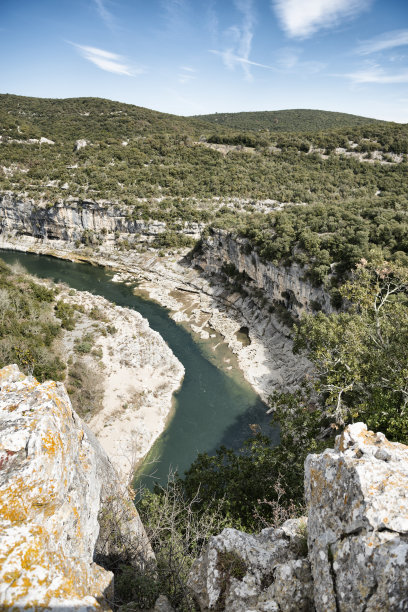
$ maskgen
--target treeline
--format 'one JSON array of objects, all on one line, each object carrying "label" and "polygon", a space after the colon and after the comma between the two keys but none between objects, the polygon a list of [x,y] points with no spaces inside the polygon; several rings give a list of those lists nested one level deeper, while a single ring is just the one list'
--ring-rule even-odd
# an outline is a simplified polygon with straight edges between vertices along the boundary
[{"label": "treeline", "polygon": [[380,122],[376,123],[345,127],[341,129],[317,129],[313,132],[300,130],[295,133],[289,131],[277,133],[273,132],[259,132],[244,130],[226,133],[219,132],[212,135],[208,138],[208,142],[213,143],[236,145],[241,145],[260,149],[272,146],[283,151],[309,152],[319,148],[324,154],[329,154],[339,148],[343,149],[348,152],[359,153],[368,153],[376,151],[383,153],[408,154],[408,125]]},{"label": "treeline", "polygon": [[326,159],[290,148],[280,153],[266,149],[257,153],[234,151],[224,155],[217,151],[176,137],[164,136],[150,136],[125,145],[91,144],[75,153],[70,145],[26,144],[11,143],[1,144],[2,165],[7,169],[0,173],[0,189],[24,193],[38,200],[47,200],[50,204],[69,195],[86,199],[103,199],[121,203],[135,198],[166,197],[195,198],[234,197],[258,200],[270,198],[281,202],[310,203],[337,202],[367,197],[374,197],[377,191],[403,194],[406,177],[406,160],[400,164],[362,163],[357,159],[333,155]]},{"label": "treeline", "polygon": [[49,139],[72,144],[78,139],[88,139],[94,142],[108,139],[114,142],[148,134],[182,134],[199,137],[203,130],[214,130],[213,126],[202,121],[192,121],[186,118],[160,112],[137,106],[99,98],[79,98],[53,99],[26,97],[7,94],[1,94],[0,99],[0,125],[5,134],[10,138],[23,139],[45,137]]},{"label": "treeline", "polygon": [[224,113],[219,113],[195,116],[196,119],[208,122],[242,131],[271,132],[302,132],[315,131],[379,123],[383,123],[374,119],[345,113],[306,109],[289,109],[291,110]]}]

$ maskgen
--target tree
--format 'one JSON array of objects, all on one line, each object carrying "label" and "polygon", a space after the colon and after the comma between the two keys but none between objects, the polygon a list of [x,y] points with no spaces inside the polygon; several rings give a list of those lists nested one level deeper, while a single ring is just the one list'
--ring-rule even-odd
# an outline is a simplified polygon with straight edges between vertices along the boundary
[{"label": "tree", "polygon": [[378,253],[373,252],[371,261],[360,260],[351,279],[339,290],[349,307],[346,312],[328,315],[321,313],[303,316],[295,335],[295,350],[306,349],[315,367],[314,387],[317,392],[322,412],[340,426],[357,419],[365,421],[369,427],[383,431],[389,438],[403,441],[408,439],[408,269],[381,260]]}]

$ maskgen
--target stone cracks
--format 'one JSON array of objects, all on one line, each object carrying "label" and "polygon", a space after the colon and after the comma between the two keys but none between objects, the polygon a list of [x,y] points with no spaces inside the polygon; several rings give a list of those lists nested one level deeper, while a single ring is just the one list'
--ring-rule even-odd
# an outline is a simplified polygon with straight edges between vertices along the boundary
[{"label": "stone cracks", "polygon": [[306,459],[305,486],[307,500],[311,509],[308,527],[309,551],[315,587],[315,599],[317,610],[346,611],[408,610],[408,573],[406,569],[408,558],[408,448],[402,445],[388,442],[381,433],[373,434],[361,423],[349,427],[337,441],[333,451],[328,450],[320,456],[312,455]]},{"label": "stone cracks", "polygon": [[[308,455],[305,465],[305,490],[308,507],[307,530],[307,556],[302,556],[295,544],[304,533],[301,528],[302,519],[287,521],[280,529],[267,529],[254,536],[228,529],[210,540],[208,548],[192,569],[189,585],[202,611],[225,610],[235,612],[294,612],[299,610],[323,612],[396,612],[408,610],[408,446],[388,442],[383,434],[368,431],[364,424],[358,423],[348,427],[336,440],[335,448],[318,455]],[[219,557],[226,551],[245,562],[244,576],[230,576],[227,582],[219,566]]]}]

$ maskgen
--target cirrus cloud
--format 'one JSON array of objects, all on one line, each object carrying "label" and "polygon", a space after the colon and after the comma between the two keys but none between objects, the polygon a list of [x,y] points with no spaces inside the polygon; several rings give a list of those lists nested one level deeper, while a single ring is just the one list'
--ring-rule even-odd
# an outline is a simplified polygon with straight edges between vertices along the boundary
[{"label": "cirrus cloud", "polygon": [[74,43],[70,43],[75,47],[82,56],[102,70],[120,75],[131,76],[145,72],[145,69],[140,67],[131,67],[123,56],[101,49],[90,46],[81,45]]},{"label": "cirrus cloud", "polygon": [[408,83],[408,70],[404,70],[396,73],[389,73],[379,66],[373,66],[371,67],[350,73],[339,75],[349,79],[353,82],[362,84],[366,83],[389,84],[393,84]]},{"label": "cirrus cloud", "polygon": [[360,44],[357,48],[357,52],[362,55],[367,55],[372,53],[379,52],[401,46],[404,46],[408,45],[408,29],[403,29],[383,33],[371,39],[363,41]]}]

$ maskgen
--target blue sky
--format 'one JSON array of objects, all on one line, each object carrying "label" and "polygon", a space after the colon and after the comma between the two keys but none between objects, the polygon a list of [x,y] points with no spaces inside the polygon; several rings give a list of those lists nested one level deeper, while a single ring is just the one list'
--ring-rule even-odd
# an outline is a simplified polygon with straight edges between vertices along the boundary
[{"label": "blue sky", "polygon": [[340,111],[408,123],[408,0],[0,0],[0,92],[45,97],[98,96],[144,106],[166,112],[188,115],[204,113],[309,108]]}]

